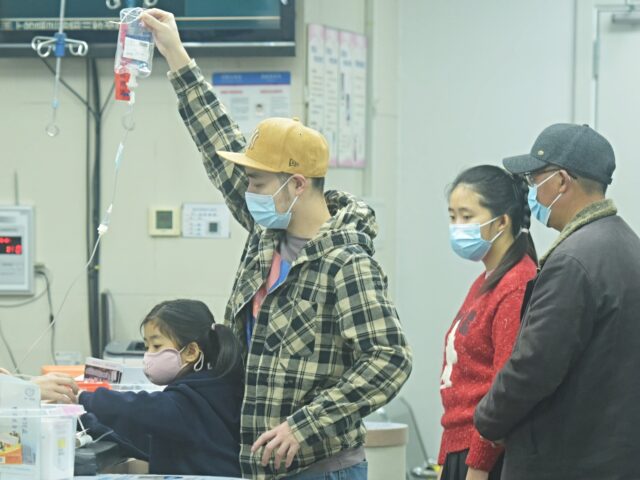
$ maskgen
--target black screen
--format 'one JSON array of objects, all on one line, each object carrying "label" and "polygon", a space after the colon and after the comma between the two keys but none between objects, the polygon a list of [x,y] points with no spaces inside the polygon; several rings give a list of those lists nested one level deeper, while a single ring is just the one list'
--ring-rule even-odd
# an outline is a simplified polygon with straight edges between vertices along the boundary
[{"label": "black screen", "polygon": [[[264,54],[272,54],[293,55],[294,27],[294,0],[268,0],[158,0],[155,7],[172,12],[176,18],[183,42],[190,48],[199,48],[213,54],[229,55],[236,54],[247,55],[256,50]],[[30,47],[31,39],[37,35],[50,36],[58,30],[60,1],[50,0],[0,0],[0,56],[36,55]],[[86,41],[89,45],[89,56],[112,56],[115,51],[118,25],[113,22],[119,21],[119,9],[131,6],[144,6],[143,0],[119,0],[120,8],[109,9],[106,0],[67,0],[64,27],[65,32],[69,38]],[[278,51],[277,44],[283,44]]]}]

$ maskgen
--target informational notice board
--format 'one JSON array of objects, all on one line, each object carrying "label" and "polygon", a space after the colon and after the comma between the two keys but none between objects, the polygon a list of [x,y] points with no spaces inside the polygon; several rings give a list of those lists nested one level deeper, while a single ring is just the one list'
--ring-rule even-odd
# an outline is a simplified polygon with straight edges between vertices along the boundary
[{"label": "informational notice board", "polygon": [[212,82],[218,96],[233,118],[238,124],[245,137],[250,138],[258,123],[267,117],[291,117],[291,72],[229,72],[227,73],[214,73]]},{"label": "informational notice board", "polygon": [[338,30],[321,25],[308,24],[307,81],[308,96],[307,125],[323,133],[327,139],[330,149],[330,165],[335,167],[352,168],[365,168],[366,161],[367,67],[367,36],[351,32]]}]

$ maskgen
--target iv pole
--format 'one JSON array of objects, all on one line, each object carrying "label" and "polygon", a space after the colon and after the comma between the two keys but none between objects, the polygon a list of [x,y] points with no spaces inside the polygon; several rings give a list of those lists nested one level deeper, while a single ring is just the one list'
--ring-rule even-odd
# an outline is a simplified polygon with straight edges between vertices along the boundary
[{"label": "iv pole", "polygon": [[51,121],[46,127],[47,134],[51,137],[55,137],[59,132],[59,128],[56,123],[56,116],[59,105],[58,94],[59,90],[61,66],[61,60],[65,55],[66,48],[73,56],[86,56],[88,49],[88,44],[84,41],[69,39],[64,32],[64,16],[66,0],[61,0],[60,6],[59,25],[58,32],[53,37],[37,36],[32,39],[31,46],[34,51],[42,58],[46,58],[53,52],[56,58],[56,63],[54,85],[54,90],[52,104],[52,117]]}]

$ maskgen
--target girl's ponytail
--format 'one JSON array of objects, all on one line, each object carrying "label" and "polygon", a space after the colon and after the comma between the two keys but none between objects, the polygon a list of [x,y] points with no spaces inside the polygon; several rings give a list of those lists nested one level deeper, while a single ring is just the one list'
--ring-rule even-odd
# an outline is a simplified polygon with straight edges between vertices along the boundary
[{"label": "girl's ponytail", "polygon": [[236,370],[241,371],[243,366],[242,357],[242,349],[239,340],[231,329],[221,324],[213,323],[208,333],[208,341],[211,353],[207,356],[209,365],[208,366],[215,377],[223,377]]}]

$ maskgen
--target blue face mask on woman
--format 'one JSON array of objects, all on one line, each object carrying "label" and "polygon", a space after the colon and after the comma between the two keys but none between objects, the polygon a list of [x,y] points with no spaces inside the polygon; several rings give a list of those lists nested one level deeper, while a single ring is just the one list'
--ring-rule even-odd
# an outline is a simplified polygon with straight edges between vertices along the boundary
[{"label": "blue face mask on woman", "polygon": [[483,224],[450,224],[450,244],[455,253],[461,257],[473,261],[480,261],[486,256],[491,247],[493,242],[502,234],[504,230],[501,231],[490,240],[483,239],[481,233],[481,227],[491,224],[500,217],[495,218]]},{"label": "blue face mask on woman", "polygon": [[549,176],[539,184],[530,186],[528,196],[528,203],[531,211],[535,218],[547,227],[552,207],[562,195],[560,192],[557,197],[553,200],[549,206],[542,205],[537,199],[538,188],[554,176],[560,172],[558,171]]},{"label": "blue face mask on woman", "polygon": [[291,217],[291,210],[298,199],[297,195],[285,213],[279,213],[276,209],[274,197],[282,191],[292,177],[289,178],[273,195],[268,195],[245,192],[245,198],[248,209],[257,224],[269,229],[286,229],[290,223]]}]

